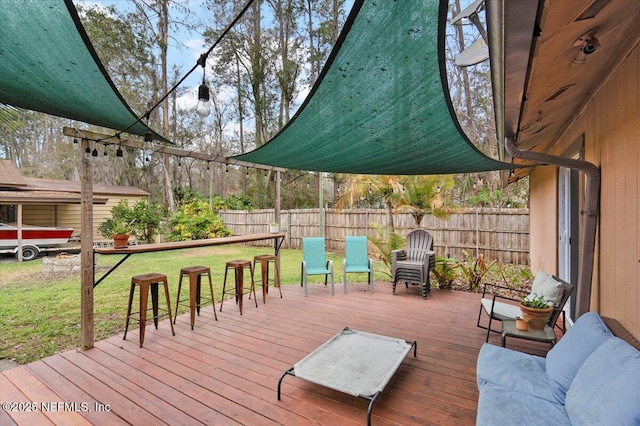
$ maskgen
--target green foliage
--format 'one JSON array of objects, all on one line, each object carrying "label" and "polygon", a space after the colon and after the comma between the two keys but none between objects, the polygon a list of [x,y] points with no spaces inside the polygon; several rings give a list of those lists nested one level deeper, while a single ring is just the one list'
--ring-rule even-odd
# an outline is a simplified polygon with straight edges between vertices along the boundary
[{"label": "green foliage", "polygon": [[176,214],[171,218],[169,223],[171,230],[168,236],[168,241],[180,241],[202,239],[230,236],[231,232],[226,228],[221,218],[209,208],[208,202],[201,200],[192,200],[192,201],[182,205]]},{"label": "green foliage", "polygon": [[488,265],[487,265],[483,254],[480,254],[478,258],[474,260],[472,256],[466,251],[462,251],[466,258],[465,262],[460,262],[458,267],[461,271],[470,291],[478,293],[481,287],[481,283],[484,277],[494,265],[497,261],[493,261]]},{"label": "green foliage", "polygon": [[402,248],[404,246],[405,242],[404,238],[395,232],[391,232],[386,228],[373,226],[372,229],[376,234],[367,238],[372,243],[375,250],[375,257],[383,262],[386,268],[382,273],[387,276],[391,277],[392,251]]},{"label": "green foliage", "polygon": [[521,300],[522,305],[534,309],[545,309],[549,307],[551,302],[547,302],[544,298],[544,296],[540,296],[536,298],[530,299],[526,296],[523,296]]},{"label": "green foliage", "polygon": [[436,257],[436,266],[430,271],[438,284],[438,288],[443,289],[452,289],[453,283],[457,277],[456,270],[459,266],[459,263],[457,259],[444,257]]},{"label": "green foliage", "polygon": [[213,199],[213,210],[252,210],[253,206],[251,198],[247,196],[234,194],[231,194],[224,197],[216,196]]},{"label": "green foliage", "polygon": [[453,177],[449,175],[433,175],[429,176],[406,176],[400,179],[404,189],[398,201],[396,209],[402,212],[408,212],[413,216],[416,226],[420,226],[422,220],[427,214],[431,214],[439,218],[447,219],[451,211],[451,197],[452,191],[455,185]]},{"label": "green foliage", "polygon": [[118,204],[111,209],[112,217],[104,222],[99,226],[98,231],[104,238],[110,238],[115,234],[121,234],[128,233],[133,236],[142,241],[150,241],[153,235],[160,230],[160,219],[165,216],[166,212],[158,205],[149,203],[145,200],[139,200],[134,206],[130,207],[127,199],[122,199]]}]

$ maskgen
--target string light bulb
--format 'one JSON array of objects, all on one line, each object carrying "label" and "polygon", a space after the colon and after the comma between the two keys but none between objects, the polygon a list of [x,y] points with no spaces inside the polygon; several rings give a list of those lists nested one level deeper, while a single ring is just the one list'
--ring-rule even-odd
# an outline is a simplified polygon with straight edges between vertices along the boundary
[{"label": "string light bulb", "polygon": [[196,113],[202,117],[207,117],[210,113],[210,93],[209,88],[203,78],[203,81],[198,90],[198,102],[196,108]]},{"label": "string light bulb", "polygon": [[209,88],[206,83],[205,77],[206,69],[206,54],[202,54],[198,61],[198,65],[202,66],[203,70],[203,78],[201,83],[198,89],[198,101],[196,107],[196,113],[202,117],[208,117],[210,113],[210,92]]}]

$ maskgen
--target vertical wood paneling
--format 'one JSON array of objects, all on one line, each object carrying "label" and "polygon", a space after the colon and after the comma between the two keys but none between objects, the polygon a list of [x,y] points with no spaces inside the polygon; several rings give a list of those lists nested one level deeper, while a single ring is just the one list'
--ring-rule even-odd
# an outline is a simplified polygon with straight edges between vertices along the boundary
[{"label": "vertical wood paneling", "polygon": [[[601,196],[601,212],[599,224],[599,234],[593,287],[596,293],[592,299],[592,308],[604,315],[616,318],[637,338],[640,334],[640,216],[638,212],[640,193],[640,175],[638,162],[640,158],[640,93],[639,74],[640,53],[637,47],[607,81],[587,107],[558,142],[554,153],[559,154],[566,145],[583,133],[585,137],[585,159],[600,166],[602,175]],[[533,262],[556,245],[555,241],[545,241],[539,234],[541,226],[537,222],[555,197],[555,192],[550,191],[551,175],[536,172],[531,174],[531,256]]]}]

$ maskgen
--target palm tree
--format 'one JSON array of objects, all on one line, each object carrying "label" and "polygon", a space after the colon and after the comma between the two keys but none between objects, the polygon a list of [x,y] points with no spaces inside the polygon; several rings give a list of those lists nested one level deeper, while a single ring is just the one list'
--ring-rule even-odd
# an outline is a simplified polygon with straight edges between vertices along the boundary
[{"label": "palm tree", "polygon": [[346,182],[345,188],[336,202],[336,208],[339,209],[355,205],[363,199],[366,198],[370,201],[378,200],[383,201],[387,210],[387,226],[389,233],[395,233],[393,218],[393,214],[401,197],[403,186],[402,188],[401,180],[398,176],[384,175],[351,175]]},{"label": "palm tree", "polygon": [[423,218],[428,214],[434,215],[439,218],[448,218],[451,212],[451,199],[450,194],[455,185],[453,177],[446,175],[430,175],[428,176],[406,176],[402,178],[403,191],[397,205],[396,210],[409,213],[413,216],[416,226],[420,226]]}]

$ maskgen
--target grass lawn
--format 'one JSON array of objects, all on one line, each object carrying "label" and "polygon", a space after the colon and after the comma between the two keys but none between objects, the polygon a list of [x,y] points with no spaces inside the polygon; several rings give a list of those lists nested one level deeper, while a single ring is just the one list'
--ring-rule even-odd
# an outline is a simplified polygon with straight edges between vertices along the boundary
[{"label": "grass lawn", "polygon": [[[80,275],[58,278],[45,277],[41,259],[28,262],[0,264],[0,292],[2,303],[0,310],[0,359],[7,358],[20,363],[28,363],[78,346],[80,341]],[[220,301],[226,261],[237,259],[252,259],[255,254],[272,253],[272,248],[227,245],[221,246],[138,254],[133,255],[94,289],[95,339],[101,340],[116,334],[123,333],[131,276],[151,272],[166,274],[169,280],[170,294],[173,310],[180,269],[189,266],[202,265],[211,267],[216,301]],[[284,285],[300,285],[301,250],[281,249],[281,280]],[[96,278],[101,276],[123,257],[118,255],[98,256]],[[333,260],[336,285],[342,280],[342,254],[336,255],[329,254],[327,258]],[[349,274],[349,281],[366,282],[366,274]],[[324,276],[309,276],[309,283],[323,282]],[[390,280],[383,273],[376,272],[375,280]],[[188,311],[188,307],[180,306],[178,315]],[[183,297],[188,295],[188,285],[182,289]],[[379,271],[384,268],[381,262],[375,262]]]}]

